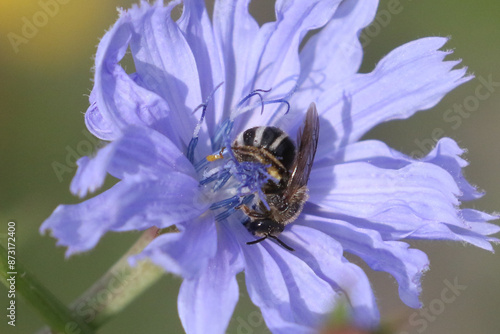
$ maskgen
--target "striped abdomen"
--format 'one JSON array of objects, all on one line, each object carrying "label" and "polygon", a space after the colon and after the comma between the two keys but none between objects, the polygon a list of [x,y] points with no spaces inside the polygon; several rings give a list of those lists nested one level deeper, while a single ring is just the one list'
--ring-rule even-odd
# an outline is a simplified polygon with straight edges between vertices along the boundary
[{"label": "striped abdomen", "polygon": [[239,161],[254,161],[266,164],[270,164],[277,168],[279,174],[288,174],[294,162],[295,156],[295,145],[288,135],[280,129],[275,127],[261,126],[248,129],[240,133],[233,143],[232,148],[236,156]]}]

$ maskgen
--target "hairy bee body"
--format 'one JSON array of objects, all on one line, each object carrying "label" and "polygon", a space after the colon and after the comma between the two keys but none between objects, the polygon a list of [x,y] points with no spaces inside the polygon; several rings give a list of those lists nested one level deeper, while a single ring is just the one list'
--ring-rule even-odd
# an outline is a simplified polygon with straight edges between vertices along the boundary
[{"label": "hairy bee body", "polygon": [[276,127],[262,126],[248,129],[239,134],[232,144],[232,149],[237,160],[242,161],[256,162],[271,166],[266,170],[277,182],[270,180],[262,189],[267,207],[261,198],[254,210],[245,205],[239,207],[250,219],[244,224],[250,233],[261,238],[248,244],[254,244],[262,241],[269,237],[276,239],[279,243],[289,250],[293,250],[277,238],[284,229],[286,225],[296,220],[308,198],[307,191],[307,183],[316,151],[319,133],[319,119],[315,105],[311,104],[307,112],[303,128],[298,134],[297,144],[298,151],[294,143],[284,131]]},{"label": "hairy bee body", "polygon": [[278,180],[284,187],[289,177],[291,168],[295,158],[296,152],[295,144],[284,131],[276,127],[259,126],[251,128],[244,131],[239,135],[233,143],[232,149],[239,162],[243,161],[258,162],[265,165],[271,165],[268,169],[269,174]]}]

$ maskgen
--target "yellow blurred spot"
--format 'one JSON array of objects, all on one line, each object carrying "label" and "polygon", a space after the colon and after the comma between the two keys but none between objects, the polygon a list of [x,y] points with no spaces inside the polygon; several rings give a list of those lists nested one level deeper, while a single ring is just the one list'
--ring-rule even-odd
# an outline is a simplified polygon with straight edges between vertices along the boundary
[{"label": "yellow blurred spot", "polygon": [[117,13],[115,9],[118,4],[118,0],[112,1],[90,0],[85,1],[71,0],[2,0],[2,7],[0,11],[0,34],[5,37],[1,40],[2,57],[7,57],[10,61],[21,63],[24,68],[28,66],[39,67],[39,65],[59,66],[64,65],[74,65],[75,59],[82,58],[89,59],[95,52],[95,47],[104,33],[117,19]]}]

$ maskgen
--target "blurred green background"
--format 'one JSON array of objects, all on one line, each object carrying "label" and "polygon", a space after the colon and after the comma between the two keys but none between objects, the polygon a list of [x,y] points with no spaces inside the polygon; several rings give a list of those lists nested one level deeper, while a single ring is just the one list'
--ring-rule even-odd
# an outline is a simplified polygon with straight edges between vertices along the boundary
[{"label": "blurred green background", "polygon": [[[69,151],[84,150],[86,140],[83,115],[88,105],[87,97],[92,86],[92,61],[99,39],[117,18],[116,6],[127,8],[135,1],[115,0],[68,0],[15,52],[7,36],[13,32],[21,36],[25,18],[31,20],[42,8],[38,0],[0,0],[0,145],[1,149],[0,208],[1,233],[6,233],[9,219],[17,222],[17,258],[66,304],[75,299],[111,266],[139,235],[132,233],[106,235],[94,251],[67,259],[51,237],[39,235],[38,228],[59,203],[76,203],[77,199],[69,194],[69,185],[75,169],[65,162]],[[498,126],[500,122],[500,85],[483,101],[474,98],[481,77],[500,83],[500,69],[498,63],[500,52],[500,2],[486,0],[470,1],[400,0],[402,10],[399,14],[379,15],[379,22],[364,33],[367,40],[363,71],[370,71],[380,58],[398,45],[425,36],[452,36],[446,48],[454,49],[453,59],[461,58],[476,78],[452,92],[436,107],[405,121],[396,121],[377,127],[366,137],[382,139],[395,148],[409,154],[420,149],[418,143],[429,143],[434,135],[451,137],[469,151],[465,158],[472,163],[465,171],[469,180],[487,192],[485,198],[466,205],[492,213],[499,209],[500,185],[500,151]],[[498,256],[469,246],[447,242],[411,242],[415,246],[425,250],[431,259],[431,271],[424,276],[422,300],[430,309],[427,316],[408,308],[398,299],[395,280],[386,274],[370,273],[384,320],[400,320],[408,333],[498,333],[500,298],[500,264]],[[99,333],[183,333],[176,311],[176,300],[180,279],[167,274],[162,280],[101,329]],[[44,325],[30,307],[18,298],[16,328],[8,327],[6,318],[7,290],[2,286],[0,292],[0,333],[31,333]],[[263,333],[268,332],[242,287],[240,301],[227,333]],[[446,280],[467,286],[452,303],[440,302]],[[261,22],[272,19],[272,1],[253,1],[251,9]],[[444,120],[450,108],[468,103],[472,111],[452,122]],[[53,162],[68,166],[68,171],[57,176]],[[389,1],[381,1],[379,11],[387,10]],[[240,276],[240,284],[243,288],[244,279]]]}]

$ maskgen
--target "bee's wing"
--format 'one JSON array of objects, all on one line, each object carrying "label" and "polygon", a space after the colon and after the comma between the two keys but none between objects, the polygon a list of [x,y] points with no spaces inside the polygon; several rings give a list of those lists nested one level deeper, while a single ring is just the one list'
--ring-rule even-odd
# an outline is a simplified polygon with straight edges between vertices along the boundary
[{"label": "bee's wing", "polygon": [[319,133],[319,118],[315,104],[313,101],[310,105],[307,111],[303,127],[298,131],[297,140],[298,152],[292,168],[292,173],[285,193],[285,197],[290,197],[299,189],[307,185],[317,148]]}]

